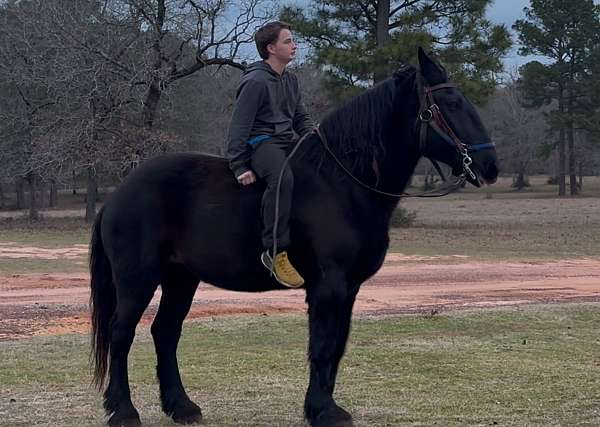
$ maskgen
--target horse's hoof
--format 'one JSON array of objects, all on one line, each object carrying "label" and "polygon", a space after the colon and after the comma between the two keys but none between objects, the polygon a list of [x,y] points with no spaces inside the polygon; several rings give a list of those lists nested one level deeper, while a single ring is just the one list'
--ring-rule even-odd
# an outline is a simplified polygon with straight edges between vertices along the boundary
[{"label": "horse's hoof", "polygon": [[116,413],[111,416],[108,421],[108,425],[112,427],[137,427],[142,425],[142,424],[136,410],[135,414],[128,413],[126,414],[120,414]]},{"label": "horse's hoof", "polygon": [[321,412],[311,424],[312,427],[354,427],[351,414],[339,406],[335,405]]},{"label": "horse's hoof", "polygon": [[189,399],[182,404],[177,404],[172,414],[173,421],[179,424],[191,424],[200,423],[202,419],[202,415],[201,408]]}]

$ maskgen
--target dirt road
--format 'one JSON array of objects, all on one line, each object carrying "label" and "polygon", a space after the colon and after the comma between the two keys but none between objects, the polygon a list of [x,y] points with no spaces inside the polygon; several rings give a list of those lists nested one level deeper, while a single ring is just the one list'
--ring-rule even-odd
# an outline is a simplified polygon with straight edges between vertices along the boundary
[{"label": "dirt road", "polygon": [[[410,257],[390,253],[381,271],[361,288],[355,308],[356,314],[387,314],[409,312],[433,313],[448,310],[509,305],[589,301],[600,302],[600,259],[563,260],[548,262],[475,262],[463,257]],[[89,294],[89,278],[87,274],[28,274],[0,275],[0,341],[33,335],[78,332],[84,333],[89,330],[89,315],[87,309]],[[260,294],[233,293],[201,283],[188,318],[241,313],[266,314],[280,312],[305,312],[304,290],[277,291]],[[156,310],[160,294],[159,290],[143,319],[144,324],[150,323]]]}]

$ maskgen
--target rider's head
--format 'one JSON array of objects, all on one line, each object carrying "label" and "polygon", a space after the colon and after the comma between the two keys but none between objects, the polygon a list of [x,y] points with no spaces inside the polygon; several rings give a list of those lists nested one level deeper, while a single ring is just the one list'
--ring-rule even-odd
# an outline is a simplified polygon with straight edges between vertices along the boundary
[{"label": "rider's head", "polygon": [[254,36],[258,52],[262,59],[266,60],[270,58],[274,58],[284,63],[288,63],[295,58],[296,46],[291,31],[291,26],[284,22],[274,21],[266,24],[257,31]]}]

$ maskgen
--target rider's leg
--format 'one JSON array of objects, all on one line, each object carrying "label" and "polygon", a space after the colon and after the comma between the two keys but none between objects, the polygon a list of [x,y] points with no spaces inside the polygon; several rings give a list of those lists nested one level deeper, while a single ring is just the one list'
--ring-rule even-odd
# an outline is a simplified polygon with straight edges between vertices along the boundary
[{"label": "rider's leg", "polygon": [[269,140],[261,143],[255,148],[252,157],[252,168],[260,178],[264,179],[267,185],[262,201],[262,209],[263,227],[262,242],[266,252],[273,247],[274,229],[275,218],[278,218],[277,229],[277,253],[274,259],[270,259],[267,253],[263,254],[263,262],[267,265],[274,262],[277,281],[287,286],[295,287],[303,285],[303,280],[287,259],[286,249],[291,245],[289,226],[289,220],[292,202],[293,185],[294,183],[293,174],[288,165],[284,171],[280,185],[278,210],[276,210],[277,187],[280,174],[286,158],[286,148],[288,144],[274,140]]}]

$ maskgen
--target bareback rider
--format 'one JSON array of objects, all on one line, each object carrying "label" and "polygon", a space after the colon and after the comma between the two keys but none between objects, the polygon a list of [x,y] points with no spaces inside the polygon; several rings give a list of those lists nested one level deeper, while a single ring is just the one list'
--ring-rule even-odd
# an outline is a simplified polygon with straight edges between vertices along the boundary
[{"label": "bareback rider", "polygon": [[294,131],[301,137],[315,127],[301,100],[297,77],[285,68],[295,58],[296,48],[289,24],[277,21],[265,25],[257,31],[254,37],[259,55],[263,60],[250,65],[243,74],[237,92],[236,103],[230,125],[227,152],[231,169],[240,185],[248,185],[256,181],[256,175],[266,181],[266,188],[262,200],[263,233],[262,240],[264,251],[261,256],[261,261],[268,269],[272,268],[278,282],[289,287],[299,287],[305,282],[289,261],[286,250],[291,245],[289,225],[294,180],[292,170],[286,166],[280,186],[277,239],[278,253],[273,256],[272,252],[277,184],[282,167],[286,158],[286,149],[294,138]]}]

